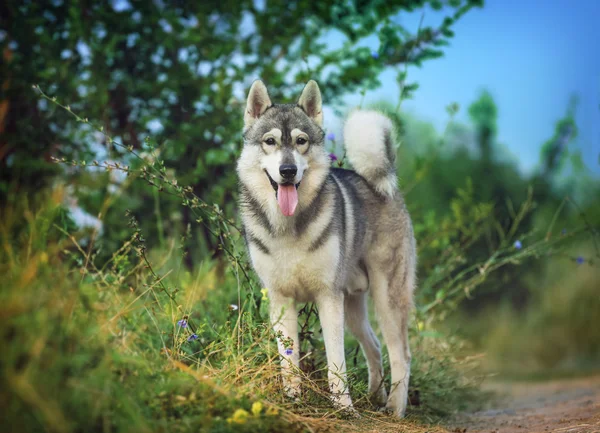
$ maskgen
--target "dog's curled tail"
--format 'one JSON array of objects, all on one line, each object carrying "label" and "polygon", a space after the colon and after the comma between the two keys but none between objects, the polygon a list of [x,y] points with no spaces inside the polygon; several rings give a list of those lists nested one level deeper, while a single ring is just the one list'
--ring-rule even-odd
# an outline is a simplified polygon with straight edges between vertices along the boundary
[{"label": "dog's curled tail", "polygon": [[344,126],[344,136],[346,152],[348,158],[355,171],[365,179],[378,193],[387,198],[392,198],[398,190],[396,171],[396,149],[394,143],[394,128],[391,120],[386,116],[376,111],[364,110],[355,110],[348,117]]}]

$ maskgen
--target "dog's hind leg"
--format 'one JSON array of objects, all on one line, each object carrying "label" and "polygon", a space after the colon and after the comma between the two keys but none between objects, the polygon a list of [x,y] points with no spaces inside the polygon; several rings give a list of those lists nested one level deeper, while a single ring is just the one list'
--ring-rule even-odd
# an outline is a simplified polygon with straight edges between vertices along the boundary
[{"label": "dog's hind leg", "polygon": [[414,263],[409,259],[402,263],[391,267],[385,270],[381,269],[381,262],[375,269],[369,269],[370,285],[380,326],[388,350],[391,368],[391,387],[386,406],[387,410],[400,417],[404,416],[407,404],[411,357],[408,338],[408,326],[412,305],[412,296],[414,281]]},{"label": "dog's hind leg", "polygon": [[300,396],[300,378],[295,370],[299,368],[299,353],[298,316],[294,299],[285,297],[277,293],[271,292],[269,295],[270,301],[270,316],[274,330],[277,335],[278,350],[281,357],[282,376],[284,391],[287,396],[294,398]]},{"label": "dog's hind leg", "polygon": [[369,382],[368,387],[373,403],[380,406],[385,405],[387,397],[383,375],[383,370],[381,350],[380,344],[373,330],[369,321],[367,307],[367,296],[366,292],[360,292],[348,295],[345,297],[345,318],[347,327],[356,338],[360,344],[366,359],[369,373]]}]

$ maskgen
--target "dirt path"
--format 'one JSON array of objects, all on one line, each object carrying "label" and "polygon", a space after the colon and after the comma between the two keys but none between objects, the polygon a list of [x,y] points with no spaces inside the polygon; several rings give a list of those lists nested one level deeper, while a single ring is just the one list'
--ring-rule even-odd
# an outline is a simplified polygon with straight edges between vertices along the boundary
[{"label": "dirt path", "polygon": [[570,379],[536,383],[531,382],[500,383],[485,385],[485,389],[496,392],[500,398],[487,409],[465,416],[450,429],[449,431],[473,433],[477,432],[512,433],[533,432],[582,433],[600,432],[600,376],[586,378]]}]

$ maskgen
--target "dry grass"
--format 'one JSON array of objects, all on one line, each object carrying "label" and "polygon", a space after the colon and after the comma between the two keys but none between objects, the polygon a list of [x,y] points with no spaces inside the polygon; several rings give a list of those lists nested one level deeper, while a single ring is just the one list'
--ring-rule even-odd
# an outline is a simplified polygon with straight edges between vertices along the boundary
[{"label": "dry grass", "polygon": [[[13,431],[45,430],[58,432],[83,431],[220,431],[274,432],[377,431],[436,432],[444,429],[421,423],[434,419],[432,409],[452,408],[461,395],[460,373],[447,353],[439,356],[429,349],[449,345],[446,340],[424,339],[415,334],[416,359],[413,379],[421,388],[422,405],[411,412],[412,418],[402,421],[373,411],[366,395],[364,360],[351,370],[353,397],[361,417],[353,420],[331,406],[326,389],[322,348],[311,347],[303,382],[303,397],[298,403],[284,399],[279,379],[278,356],[272,329],[265,321],[267,306],[265,300],[258,309],[246,295],[235,271],[219,276],[214,263],[205,263],[194,273],[185,273],[177,256],[174,242],[168,251],[147,252],[138,232],[104,263],[95,261],[93,243],[96,233],[69,233],[57,217],[61,198],[56,195],[35,213],[26,209],[5,213],[0,226],[0,271],[3,276],[3,289],[0,293],[0,338],[2,342],[0,407]],[[306,328],[321,345],[316,318],[308,314]],[[228,307],[235,298],[241,301],[238,310]],[[184,317],[187,321],[185,328],[177,325]]]}]

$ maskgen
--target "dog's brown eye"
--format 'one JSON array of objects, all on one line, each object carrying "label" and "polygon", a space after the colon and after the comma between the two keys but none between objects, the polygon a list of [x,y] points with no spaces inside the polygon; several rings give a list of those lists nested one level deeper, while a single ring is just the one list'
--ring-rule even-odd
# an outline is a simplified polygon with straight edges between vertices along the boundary
[{"label": "dog's brown eye", "polygon": [[265,140],[265,143],[268,145],[275,145],[276,143],[274,139],[275,138],[269,138]]},{"label": "dog's brown eye", "polygon": [[308,141],[304,138],[302,137],[298,137],[296,141],[298,145],[302,145],[306,143]]}]

